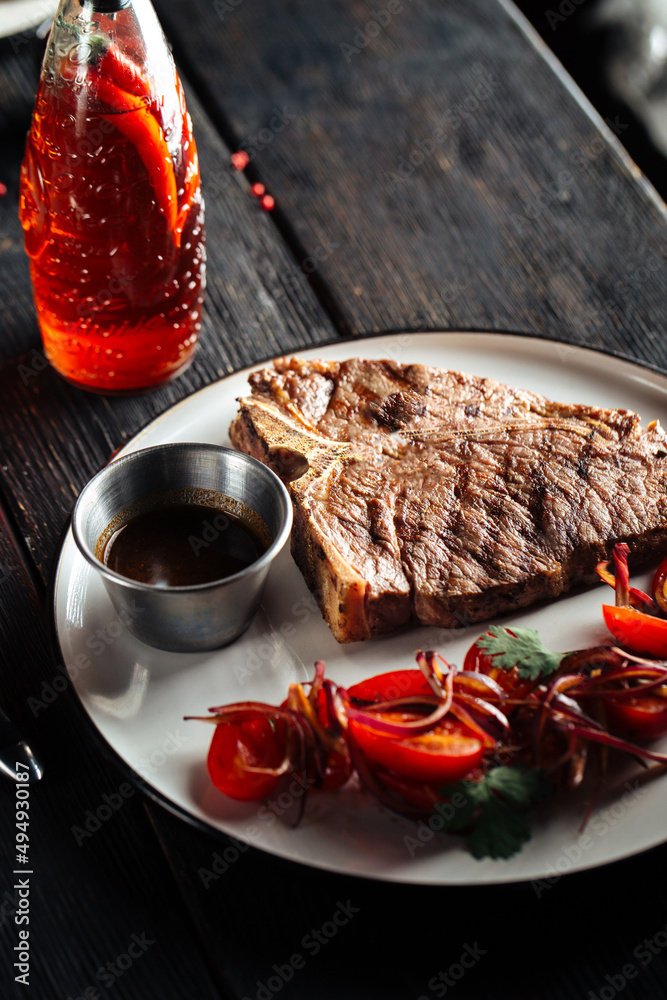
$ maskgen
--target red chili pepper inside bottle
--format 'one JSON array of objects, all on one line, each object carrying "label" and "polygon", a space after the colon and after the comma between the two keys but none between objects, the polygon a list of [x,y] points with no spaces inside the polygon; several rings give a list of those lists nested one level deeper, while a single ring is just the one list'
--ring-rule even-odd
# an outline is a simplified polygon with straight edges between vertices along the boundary
[{"label": "red chili pepper inside bottle", "polygon": [[180,375],[192,358],[200,329],[205,280],[204,212],[196,147],[180,81],[150,0],[61,0],[48,43],[21,175],[21,221],[30,262],[34,299],[46,354],[61,375],[80,387],[105,393],[129,393],[151,388]]}]

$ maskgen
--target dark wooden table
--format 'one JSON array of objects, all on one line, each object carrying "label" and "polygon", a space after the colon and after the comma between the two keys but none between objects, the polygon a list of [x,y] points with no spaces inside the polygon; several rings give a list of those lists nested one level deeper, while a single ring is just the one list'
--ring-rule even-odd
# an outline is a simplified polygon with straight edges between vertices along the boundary
[{"label": "dark wooden table", "polygon": [[[532,884],[467,888],[416,887],[378,883],[313,870],[248,849],[217,880],[204,879],[226,842],[197,830],[133,790],[86,730],[54,655],[43,610],[59,538],[80,488],[120,444],[171,403],[243,365],[303,346],[377,331],[447,329],[527,332],[600,348],[667,369],[665,206],[507,0],[408,0],[371,7],[353,0],[159,0],[157,7],[182,72],[195,125],[207,202],[209,277],[205,324],[196,362],[179,381],[148,396],[111,399],[85,394],[65,384],[43,361],[17,213],[18,174],[38,76],[37,48],[27,35],[4,41],[0,49],[0,178],[10,189],[0,203],[0,698],[42,753],[48,773],[31,796],[31,985],[15,984],[13,787],[3,785],[0,923],[1,995],[46,1000],[105,996],[146,1000],[249,998],[428,1000],[449,993],[461,998],[586,998],[646,1000],[667,996],[665,846],[611,866],[562,878],[539,893]],[[275,978],[308,934],[330,919],[340,903],[354,907],[354,921],[286,981]],[[123,803],[93,836],[78,843],[73,830],[124,785]],[[263,213],[249,193],[248,180],[261,180],[276,198],[276,211]],[[242,146],[252,155],[245,177],[229,170],[229,151]],[[475,952],[474,966],[458,979],[461,955]]]}]

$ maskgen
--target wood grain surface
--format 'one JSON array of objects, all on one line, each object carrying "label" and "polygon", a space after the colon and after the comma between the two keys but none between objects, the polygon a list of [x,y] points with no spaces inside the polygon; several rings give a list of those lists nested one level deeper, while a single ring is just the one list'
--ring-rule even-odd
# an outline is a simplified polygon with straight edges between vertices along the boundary
[{"label": "wood grain surface", "polygon": [[643,183],[611,131],[596,118],[579,93],[566,85],[501,4],[479,0],[404,0],[393,15],[384,4],[374,18],[373,8],[355,0],[219,3],[202,0],[158,0],[157,8],[212,117],[233,141],[252,155],[251,171],[273,191],[301,258],[325,253],[315,272],[323,301],[334,304],[344,333],[404,328],[519,330],[611,349],[665,366],[665,205]]},{"label": "wood grain surface", "polygon": [[[447,889],[377,883],[304,868],[197,830],[135,793],[80,847],[72,831],[124,786],[128,777],[99,747],[67,688],[35,715],[36,704],[60,677],[41,609],[60,533],[81,487],[123,442],[160,411],[202,385],[253,361],[348,334],[403,328],[518,330],[596,346],[665,368],[665,211],[616,142],[519,26],[509,6],[492,0],[401,0],[369,7],[355,0],[213,0],[160,0],[156,5],[183,71],[200,154],[207,206],[209,281],[203,337],[194,364],[180,380],[154,393],[134,398],[93,397],[65,384],[43,362],[16,210],[18,171],[38,73],[37,49],[22,40],[0,44],[0,178],[10,189],[0,204],[0,605],[0,697],[43,753],[48,773],[35,792],[35,937],[40,955],[34,964],[34,1000],[74,1000],[96,986],[101,997],[267,1000],[266,990],[287,1000],[433,1000],[453,972],[447,992],[464,1000],[598,997],[629,962],[638,972],[622,989],[626,1000],[652,1000],[664,994],[667,948],[641,963],[636,952],[667,925],[666,889],[659,875],[667,848],[546,884]],[[144,932],[156,943],[110,986],[96,972]],[[14,926],[1,922],[0,974],[10,996],[26,996],[18,986],[11,992]],[[351,918],[318,952],[309,942],[343,905]],[[249,192],[248,180],[261,179],[278,200],[275,213],[263,213]],[[242,145],[254,155],[245,176],[229,171],[229,150]],[[2,873],[9,873],[13,827],[3,820]],[[283,986],[275,978],[297,952],[306,962]],[[459,981],[462,954],[477,958]]]}]

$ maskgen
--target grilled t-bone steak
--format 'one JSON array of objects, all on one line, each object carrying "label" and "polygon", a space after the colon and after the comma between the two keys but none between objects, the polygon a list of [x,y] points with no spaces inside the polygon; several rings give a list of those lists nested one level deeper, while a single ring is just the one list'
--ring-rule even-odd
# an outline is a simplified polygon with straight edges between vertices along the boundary
[{"label": "grilled t-bone steak", "polygon": [[294,508],[292,553],[336,638],[342,642],[365,639],[418,622],[449,628],[484,620],[560,594],[578,582],[595,580],[594,567],[620,539],[631,544],[634,567],[667,551],[667,438],[657,421],[643,429],[637,416],[628,411],[554,403],[537,394],[459,372],[389,361],[353,359],[341,363],[291,358],[250,375],[251,396],[240,401],[240,411],[231,428],[233,445],[273,468],[289,486]]}]

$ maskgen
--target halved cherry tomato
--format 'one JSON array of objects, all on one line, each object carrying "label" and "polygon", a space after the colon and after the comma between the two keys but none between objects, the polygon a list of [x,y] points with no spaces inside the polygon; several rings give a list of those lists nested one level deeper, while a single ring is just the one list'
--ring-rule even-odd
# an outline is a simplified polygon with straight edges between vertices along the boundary
[{"label": "halved cherry tomato", "polygon": [[[455,718],[446,716],[434,729],[424,734],[401,737],[380,732],[358,721],[350,721],[349,729],[360,751],[371,761],[404,778],[429,784],[458,780],[479,764],[484,754],[483,743],[474,732]],[[388,672],[358,683],[347,690],[350,698],[376,703],[414,695],[434,694],[421,671],[412,669]],[[376,717],[393,722],[410,721],[420,716],[409,712],[386,712]]]},{"label": "halved cherry tomato", "polygon": [[607,719],[610,730],[615,734],[640,742],[659,738],[667,734],[667,700],[655,694],[647,694],[617,700],[609,699],[606,704]]},{"label": "halved cherry tomato", "polygon": [[272,793],[281,781],[281,776],[261,774],[247,769],[253,767],[278,768],[282,763],[285,755],[287,735],[285,722],[281,719],[274,720],[258,714],[256,718],[241,722],[223,722],[216,725],[207,760],[208,771],[214,785],[227,796],[242,801],[256,801]]},{"label": "halved cherry tomato", "polygon": [[[370,760],[398,774],[415,781],[430,783],[455,781],[463,777],[483,760],[484,748],[482,742],[471,730],[454,718],[446,717],[433,730],[422,734],[403,738],[383,733],[357,721],[349,721],[350,732],[361,752]],[[377,717],[391,722],[412,720],[417,717],[414,713],[383,713]]]},{"label": "halved cherry tomato", "polygon": [[603,615],[606,625],[617,641],[635,653],[657,657],[667,657],[667,620],[658,618],[644,613],[630,607],[603,605]]},{"label": "halved cherry tomato", "polygon": [[421,670],[413,669],[403,669],[389,672],[369,678],[354,685],[347,690],[351,698],[363,701],[376,703],[419,694],[434,694],[432,689]]},{"label": "halved cherry tomato", "polygon": [[468,650],[464,659],[463,671],[480,672],[494,679],[507,695],[515,699],[525,699],[540,681],[527,679],[521,677],[516,666],[510,669],[500,668],[494,665],[494,658],[478,646],[479,639]]}]

